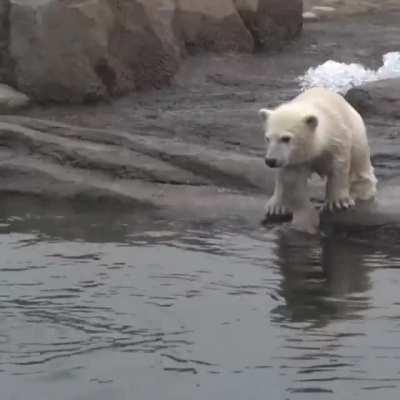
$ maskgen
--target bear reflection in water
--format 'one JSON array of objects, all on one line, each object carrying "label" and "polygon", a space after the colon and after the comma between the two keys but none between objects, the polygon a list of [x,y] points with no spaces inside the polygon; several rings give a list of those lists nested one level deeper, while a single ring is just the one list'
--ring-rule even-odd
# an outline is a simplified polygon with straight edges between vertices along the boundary
[{"label": "bear reflection in water", "polygon": [[[365,245],[350,241],[344,234],[333,233],[321,238],[316,236],[307,239],[306,244],[304,234],[291,230],[281,229],[277,235],[275,253],[277,257],[277,264],[282,274],[282,280],[280,286],[280,295],[285,299],[285,305],[278,306],[272,313],[273,322],[281,323],[285,321],[304,322],[311,323],[314,327],[323,326],[338,318],[356,317],[356,315],[369,307],[369,302],[366,296],[359,296],[371,289],[371,282],[366,261],[368,255],[365,251]],[[357,293],[357,299],[353,298]]]}]

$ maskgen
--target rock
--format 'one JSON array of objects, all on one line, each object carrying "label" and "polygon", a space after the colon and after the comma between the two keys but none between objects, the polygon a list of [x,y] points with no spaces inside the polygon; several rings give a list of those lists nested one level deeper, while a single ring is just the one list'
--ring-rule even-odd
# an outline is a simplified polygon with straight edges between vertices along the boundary
[{"label": "rock", "polygon": [[180,65],[183,50],[176,38],[176,9],[174,0],[118,0],[107,0],[113,11],[115,22],[110,38],[109,44],[112,57],[118,60],[121,65],[133,75],[133,79],[136,89],[159,88],[169,82],[176,72]]},{"label": "rock", "polygon": [[251,32],[255,40],[257,46],[263,48],[273,48],[280,47],[282,43],[292,39],[298,36],[302,29],[303,19],[302,15],[303,9],[303,5],[302,0],[234,0],[236,6],[246,25]]},{"label": "rock", "polygon": [[[198,48],[220,52],[231,51],[252,52],[256,44],[267,47],[272,47],[284,40],[294,37],[301,30],[301,0],[293,0],[282,2],[275,0],[258,0],[249,15],[243,10],[242,3],[237,0],[238,10],[232,0],[8,0],[0,0],[0,80],[14,87],[40,102],[81,103],[120,95],[137,90],[161,87],[169,82],[180,66],[187,49]],[[245,18],[251,14],[251,21]]]},{"label": "rock", "polygon": [[[313,6],[309,12],[308,11],[308,15],[312,14],[316,15],[317,19],[320,20],[326,20],[335,15],[337,10],[336,8],[329,6]],[[311,20],[310,18],[309,21]]]},{"label": "rock", "polygon": [[318,15],[310,11],[308,11],[303,13],[303,20],[309,22],[318,21]]},{"label": "rock", "polygon": [[249,52],[253,50],[254,44],[253,38],[245,26],[231,0],[177,0],[178,23],[185,45],[190,48],[202,48],[215,51],[242,51]]},{"label": "rock", "polygon": [[17,87],[21,90],[40,101],[71,102],[83,102],[125,93],[135,89],[146,87],[158,87],[169,81],[179,66],[180,50],[176,42],[169,14],[174,12],[174,5],[168,0],[90,0],[75,1],[53,0],[10,0],[10,55],[14,62]]},{"label": "rock", "polygon": [[9,0],[0,0],[0,82],[5,82],[9,83],[13,86],[15,84],[13,72],[13,62],[10,56],[9,51],[9,11],[10,7]]},{"label": "rock", "polygon": [[217,196],[221,198],[224,192],[229,199],[229,193],[236,193],[245,188],[247,192],[241,196],[249,201],[249,193],[264,193],[266,189],[270,191],[273,185],[273,174],[266,178],[266,169],[262,158],[229,151],[218,150],[193,143],[143,136],[116,131],[80,128],[55,122],[5,115],[0,123],[0,193],[4,196],[17,193],[26,196],[39,196],[47,200],[55,198],[66,200],[90,199],[95,201],[106,198],[111,201],[148,205],[155,207],[178,207],[183,204],[189,207],[206,199],[211,206]]},{"label": "rock", "polygon": [[[62,201],[103,205],[113,210],[121,210],[121,206],[126,206],[131,212],[136,209],[151,208],[167,213],[208,218],[213,215],[221,219],[223,215],[252,215],[260,222],[267,193],[271,193],[274,185],[274,174],[265,167],[262,158],[227,150],[219,150],[201,145],[163,139],[159,137],[148,137],[111,130],[89,129],[48,121],[16,116],[3,116],[0,125],[0,200],[13,199],[15,195],[28,199],[37,198],[50,202]],[[388,183],[380,190],[377,203],[360,205],[349,211],[323,215],[322,223],[352,226],[377,225],[387,222],[400,222],[400,206],[398,200],[398,179]],[[305,223],[308,231],[317,221],[318,215],[298,214],[294,225],[303,230]],[[323,186],[310,185],[311,195],[321,199],[324,192]]]},{"label": "rock", "polygon": [[336,11],[336,8],[329,6],[315,6],[313,7],[312,7],[311,11],[314,12],[320,13],[324,14],[325,13],[329,14]]},{"label": "rock", "polygon": [[29,97],[24,94],[17,91],[9,86],[4,84],[0,84],[0,113],[8,113],[13,111],[27,106],[30,102]]},{"label": "rock", "polygon": [[364,116],[371,115],[379,115],[385,117],[400,118],[400,78],[392,78],[394,79],[389,79],[372,82],[350,89],[345,96],[348,101]]},{"label": "rock", "polygon": [[382,0],[378,1],[364,0],[304,0],[304,7],[306,11],[310,11],[313,7],[324,8],[328,7],[331,8],[335,8],[335,12],[330,12],[324,13],[323,18],[325,19],[329,19],[333,17],[368,14],[381,13],[387,13],[399,10],[400,4],[398,0]]}]

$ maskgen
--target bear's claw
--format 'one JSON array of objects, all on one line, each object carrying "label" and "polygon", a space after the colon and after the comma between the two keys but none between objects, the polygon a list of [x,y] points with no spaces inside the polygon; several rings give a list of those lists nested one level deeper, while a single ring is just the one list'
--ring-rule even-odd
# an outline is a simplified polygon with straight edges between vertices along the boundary
[{"label": "bear's claw", "polygon": [[345,210],[351,208],[355,206],[355,202],[351,197],[347,198],[340,199],[333,201],[329,201],[325,203],[323,209],[332,212],[336,210]]},{"label": "bear's claw", "polygon": [[288,215],[291,213],[290,212],[286,207],[281,204],[274,201],[268,201],[265,206],[265,210],[266,216],[283,216]]}]

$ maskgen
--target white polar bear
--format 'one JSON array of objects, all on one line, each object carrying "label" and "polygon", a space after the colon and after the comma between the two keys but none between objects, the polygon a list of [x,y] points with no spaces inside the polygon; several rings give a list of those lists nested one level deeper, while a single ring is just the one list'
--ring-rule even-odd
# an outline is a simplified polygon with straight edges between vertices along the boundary
[{"label": "white polar bear", "polygon": [[361,116],[342,96],[323,88],[313,88],[304,92],[289,102],[283,104],[273,110],[261,109],[259,113],[264,123],[267,148],[265,162],[269,167],[278,168],[274,192],[265,207],[266,215],[282,215],[292,213],[306,219],[308,214],[302,211],[312,208],[307,187],[307,180],[313,172],[327,179],[325,206],[328,210],[349,208],[355,205],[355,200],[367,200],[373,198],[376,192],[377,181],[371,161],[365,126]]}]

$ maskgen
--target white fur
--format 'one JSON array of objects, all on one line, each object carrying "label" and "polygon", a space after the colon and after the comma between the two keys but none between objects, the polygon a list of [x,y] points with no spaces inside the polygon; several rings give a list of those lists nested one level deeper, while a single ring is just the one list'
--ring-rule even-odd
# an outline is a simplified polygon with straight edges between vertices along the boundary
[{"label": "white fur", "polygon": [[364,122],[359,114],[342,96],[323,88],[313,88],[304,92],[291,101],[283,104],[273,110],[261,109],[259,113],[264,123],[267,146],[266,158],[275,160],[277,169],[276,182],[274,193],[265,206],[267,215],[291,213],[311,207],[307,187],[307,179],[314,172],[327,179],[325,206],[331,210],[335,208],[348,208],[354,206],[356,200],[367,200],[373,198],[376,192],[376,179],[370,159],[370,154]]}]

